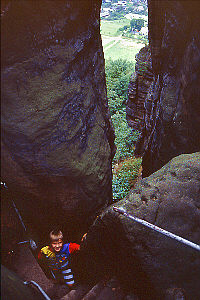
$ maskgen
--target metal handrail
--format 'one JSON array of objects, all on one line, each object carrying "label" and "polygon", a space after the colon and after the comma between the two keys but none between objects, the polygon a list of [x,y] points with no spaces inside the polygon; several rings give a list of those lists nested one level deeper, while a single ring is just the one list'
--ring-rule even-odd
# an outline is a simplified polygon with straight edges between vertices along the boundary
[{"label": "metal handrail", "polygon": [[37,282],[30,280],[32,281],[24,281],[24,284],[27,285],[34,284],[32,285],[36,286],[41,293],[44,297],[46,300],[51,300],[51,298],[49,298],[49,297],[40,286],[40,285],[36,283]]},{"label": "metal handrail", "polygon": [[133,216],[127,213],[124,208],[119,207],[115,207],[114,205],[113,210],[115,211],[145,226],[166,236],[168,237],[176,240],[191,247],[196,250],[200,251],[200,245],[194,243],[186,239],[176,235],[155,225],[148,222],[139,218]]}]

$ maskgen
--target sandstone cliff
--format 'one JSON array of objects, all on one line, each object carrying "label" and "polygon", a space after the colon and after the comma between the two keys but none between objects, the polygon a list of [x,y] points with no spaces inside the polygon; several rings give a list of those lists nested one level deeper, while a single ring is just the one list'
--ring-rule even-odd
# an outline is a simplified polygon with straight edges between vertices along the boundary
[{"label": "sandstone cliff", "polygon": [[74,224],[76,231],[80,230],[79,224],[83,221],[88,221],[89,216],[94,216],[98,210],[110,203],[112,198],[111,185],[111,165],[114,149],[114,136],[107,105],[103,54],[100,33],[100,9],[101,1],[51,1],[47,0],[37,1],[9,1],[3,1],[2,12],[2,144],[2,180],[6,182],[11,193],[26,222],[39,232],[48,230],[55,224],[62,226],[68,231]]},{"label": "sandstone cliff", "polygon": [[200,24],[199,20],[200,10],[200,5],[199,1],[163,1],[149,0],[149,38],[154,78],[153,83],[148,93],[145,104],[144,125],[142,136],[136,148],[136,154],[143,157],[143,177],[147,176],[158,169],[175,156],[182,153],[189,153],[199,151],[200,143],[200,44],[199,40],[200,32]]},{"label": "sandstone cliff", "polygon": [[153,76],[151,64],[151,58],[150,49],[147,45],[146,47],[142,48],[136,56],[135,72],[131,75],[128,91],[128,98],[126,106],[126,113],[127,119],[129,126],[136,130],[141,131],[144,125],[145,104],[145,100],[150,86],[153,80]]}]

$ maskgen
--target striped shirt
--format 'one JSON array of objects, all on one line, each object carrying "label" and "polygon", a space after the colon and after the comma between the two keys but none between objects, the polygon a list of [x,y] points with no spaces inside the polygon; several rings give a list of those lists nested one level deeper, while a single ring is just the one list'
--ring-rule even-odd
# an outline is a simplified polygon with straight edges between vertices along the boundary
[{"label": "striped shirt", "polygon": [[67,284],[74,284],[74,278],[71,269],[69,265],[69,260],[70,254],[75,252],[79,250],[80,247],[81,246],[75,243],[69,243],[63,245],[61,250],[57,253],[53,251],[53,249],[49,246],[43,247],[40,251],[38,255],[38,259],[45,259],[45,262],[49,268],[51,273],[52,277],[57,280],[63,280]]}]

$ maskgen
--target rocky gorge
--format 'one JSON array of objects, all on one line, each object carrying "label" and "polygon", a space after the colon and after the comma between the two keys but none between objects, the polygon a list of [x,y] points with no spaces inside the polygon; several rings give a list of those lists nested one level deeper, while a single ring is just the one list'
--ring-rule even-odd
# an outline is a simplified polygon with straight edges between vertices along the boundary
[{"label": "rocky gorge", "polygon": [[[100,11],[101,1],[22,1],[2,1],[2,147],[2,181],[7,183],[9,194],[9,202],[6,196],[3,200],[3,242],[8,235],[6,229],[13,230],[11,236],[18,242],[21,235],[19,220],[13,219],[10,206],[14,200],[28,229],[37,236],[39,243],[43,243],[48,232],[55,225],[60,226],[70,239],[78,239],[84,231],[88,231],[87,239],[82,245],[82,252],[79,263],[80,269],[93,282],[105,276],[117,276],[125,291],[133,291],[135,299],[177,299],[173,291],[180,287],[186,299],[199,300],[200,257],[198,252],[147,229],[114,212],[112,202],[112,160],[115,152],[114,133],[107,102],[103,51],[100,33]],[[200,130],[199,108],[200,92],[200,71],[199,15],[200,11],[198,1],[163,1],[149,0],[149,35],[150,47],[142,50],[137,56],[136,71],[131,80],[127,108],[127,115],[130,126],[141,131],[140,139],[136,147],[136,154],[143,157],[143,179],[139,180],[129,196],[114,205],[122,207],[129,213],[196,243],[200,245],[200,214],[199,210],[200,178],[200,156],[199,152]],[[20,274],[20,265],[16,271]]]}]

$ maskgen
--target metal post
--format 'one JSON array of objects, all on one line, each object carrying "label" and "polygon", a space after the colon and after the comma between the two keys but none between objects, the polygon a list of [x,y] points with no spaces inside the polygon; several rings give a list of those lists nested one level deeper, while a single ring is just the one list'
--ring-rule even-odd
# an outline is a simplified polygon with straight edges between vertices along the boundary
[{"label": "metal post", "polygon": [[[23,228],[26,234],[27,234],[27,230],[22,218],[20,213],[16,206],[14,201],[12,199],[12,204],[15,210],[16,214],[17,214]],[[31,239],[27,240],[29,241],[18,242],[17,244],[20,244],[29,243],[30,246],[33,251],[37,249],[37,245],[36,245],[35,241],[34,241]],[[2,187],[3,185],[7,190],[8,188],[6,184],[6,183],[1,182]]]},{"label": "metal post", "polygon": [[143,225],[149,228],[162,234],[167,236],[168,237],[176,240],[191,247],[196,250],[200,251],[200,245],[198,245],[186,239],[176,235],[168,231],[161,228],[146,221],[133,216],[132,216],[126,212],[123,208],[113,207],[113,210]]},{"label": "metal post", "polygon": [[26,228],[26,227],[23,221],[20,213],[19,212],[19,211],[16,206],[13,200],[12,199],[12,203],[15,210],[21,223],[22,227],[23,227],[25,232],[27,231]]}]

